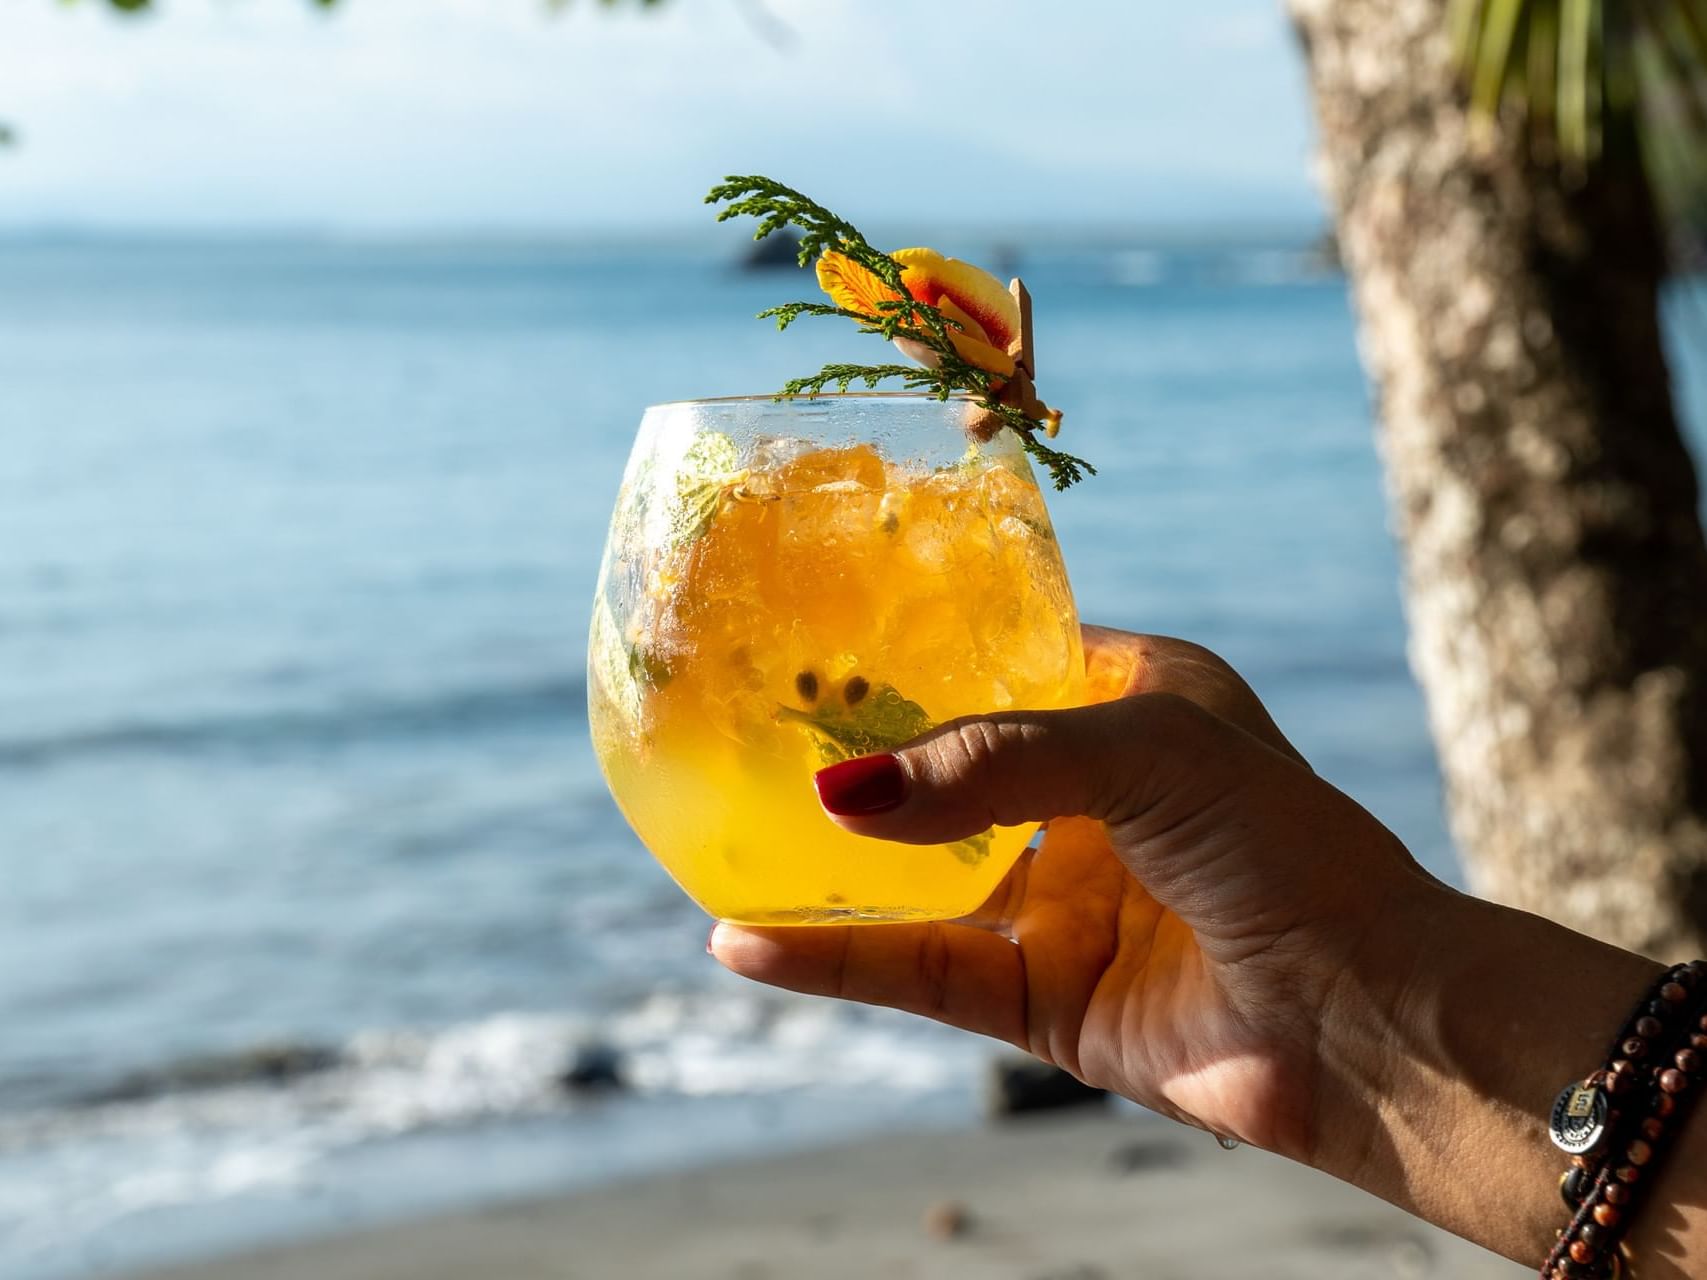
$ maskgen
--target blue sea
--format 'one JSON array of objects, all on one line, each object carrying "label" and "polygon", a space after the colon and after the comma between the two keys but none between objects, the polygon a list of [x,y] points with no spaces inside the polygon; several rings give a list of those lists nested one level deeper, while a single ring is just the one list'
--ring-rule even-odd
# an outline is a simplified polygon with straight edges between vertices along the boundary
[{"label": "blue sea", "polygon": [[[752,313],[809,289],[809,277],[733,270],[735,245],[40,240],[0,245],[0,1274],[18,1280],[80,1276],[884,1127],[964,1122],[986,1045],[937,1027],[770,994],[722,974],[702,952],[706,923],[633,839],[604,790],[586,739],[585,623],[607,516],[644,405],[689,396],[757,392],[869,342],[832,323],[779,336]],[[1456,878],[1421,702],[1407,671],[1396,568],[1344,281],[1315,269],[1304,238],[1047,241],[1021,247],[1019,264],[1037,301],[1042,386],[1068,412],[1066,444],[1097,462],[1102,475],[1051,503],[1085,618],[1201,640],[1239,665],[1320,771],[1380,815],[1435,872]],[[619,1052],[633,1087],[620,1094],[572,1097],[559,1077],[589,1044]],[[942,246],[974,259],[995,251],[975,237]]]}]

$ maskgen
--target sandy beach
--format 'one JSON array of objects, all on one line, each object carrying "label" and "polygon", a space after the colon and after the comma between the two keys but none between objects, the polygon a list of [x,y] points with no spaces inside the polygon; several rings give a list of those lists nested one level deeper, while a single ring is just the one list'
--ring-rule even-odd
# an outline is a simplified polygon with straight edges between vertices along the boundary
[{"label": "sandy beach", "polygon": [[475,1210],[150,1273],[146,1280],[457,1280],[472,1276],[514,1280],[687,1280],[908,1277],[995,1280],[1228,1280],[1256,1275],[1316,1280],[1387,1277],[1514,1280],[1526,1270],[1418,1223],[1376,1199],[1257,1150],[1221,1151],[1209,1137],[1142,1117],[1083,1111],[1065,1118],[1029,1119],[961,1132],[882,1137],[833,1148],[692,1170],[560,1197]]}]

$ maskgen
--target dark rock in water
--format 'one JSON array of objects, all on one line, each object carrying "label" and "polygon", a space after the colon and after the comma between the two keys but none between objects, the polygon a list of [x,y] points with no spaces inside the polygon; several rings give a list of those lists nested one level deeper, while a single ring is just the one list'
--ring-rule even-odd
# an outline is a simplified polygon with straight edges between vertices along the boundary
[{"label": "dark rock in water", "polygon": [[985,1118],[994,1119],[1026,1113],[1106,1102],[1108,1095],[1103,1091],[1084,1084],[1067,1072],[1034,1058],[1017,1056],[998,1057],[987,1064],[981,1093]]},{"label": "dark rock in water", "polygon": [[341,1062],[341,1054],[336,1050],[322,1045],[288,1045],[262,1046],[246,1054],[243,1064],[247,1078],[278,1082],[331,1069]]},{"label": "dark rock in water", "polygon": [[559,1078],[563,1088],[570,1093],[582,1093],[620,1090],[626,1087],[626,1083],[621,1054],[611,1046],[593,1043],[577,1047],[569,1064]]},{"label": "dark rock in water", "polygon": [[755,243],[742,260],[741,268],[746,271],[800,269],[798,258],[800,236],[791,229],[784,228]]}]

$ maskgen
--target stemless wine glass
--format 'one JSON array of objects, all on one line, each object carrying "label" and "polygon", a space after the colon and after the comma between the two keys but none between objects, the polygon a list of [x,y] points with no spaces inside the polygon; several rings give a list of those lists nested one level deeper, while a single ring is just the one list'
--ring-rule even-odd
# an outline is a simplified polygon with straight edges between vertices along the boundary
[{"label": "stemless wine glass", "polygon": [[975,405],[915,395],[850,394],[781,401],[760,397],[669,403],[646,410],[618,500],[597,590],[589,647],[589,714],[594,745],[610,789],[637,834],[685,891],[714,917],[764,925],[948,919],[972,913],[1000,882],[1032,835],[1031,828],[996,828],[948,846],[909,846],[848,835],[824,816],[810,784],[813,771],[846,758],[891,749],[944,721],[971,713],[1071,705],[1083,692],[1083,660],[1076,614],[1055,535],[1027,458],[1011,431],[975,444],[963,429]]}]

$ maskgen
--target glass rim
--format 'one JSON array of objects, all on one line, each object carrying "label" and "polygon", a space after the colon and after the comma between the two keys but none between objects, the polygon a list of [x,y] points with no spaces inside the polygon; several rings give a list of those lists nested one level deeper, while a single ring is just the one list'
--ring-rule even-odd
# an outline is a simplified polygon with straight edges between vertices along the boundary
[{"label": "glass rim", "polygon": [[891,391],[861,390],[857,391],[826,391],[809,394],[783,395],[775,393],[736,395],[682,399],[655,403],[647,406],[646,410],[686,407],[745,404],[783,404],[796,402],[839,401],[906,401],[925,404],[977,403],[972,395],[964,391],[955,391],[946,399],[934,393],[919,391]]}]

